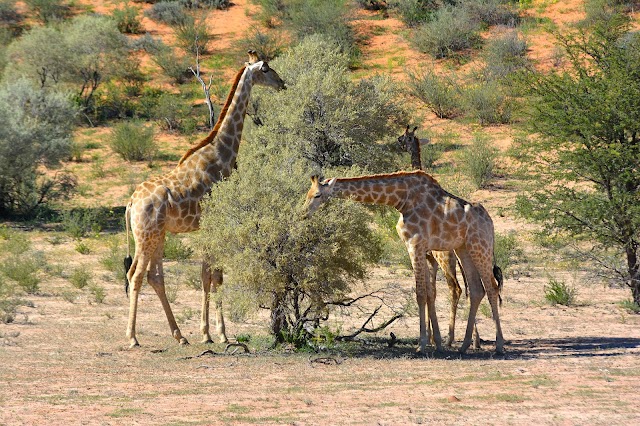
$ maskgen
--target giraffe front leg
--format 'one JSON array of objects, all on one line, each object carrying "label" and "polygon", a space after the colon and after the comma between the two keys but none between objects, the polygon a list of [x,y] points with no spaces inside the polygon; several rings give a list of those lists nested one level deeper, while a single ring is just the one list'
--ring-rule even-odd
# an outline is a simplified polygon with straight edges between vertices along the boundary
[{"label": "giraffe front leg", "polygon": [[[427,322],[426,307],[428,300],[428,293],[427,289],[429,286],[428,282],[429,276],[426,258],[426,250],[414,245],[407,244],[408,249],[414,271],[416,286],[416,299],[418,306],[420,334],[418,352],[422,353],[426,353],[426,347],[429,341],[427,330]],[[437,321],[435,323],[431,322],[434,328],[434,335],[437,328]],[[432,319],[431,314],[428,318]],[[439,334],[434,337],[440,337]]]},{"label": "giraffe front leg", "polygon": [[472,338],[474,331],[477,333],[476,320],[477,311],[481,301],[484,296],[484,288],[479,274],[469,254],[464,250],[456,250],[456,254],[460,260],[462,266],[464,278],[468,286],[469,292],[470,305],[469,314],[465,336],[463,343],[460,349],[461,354],[465,352],[471,344]]}]

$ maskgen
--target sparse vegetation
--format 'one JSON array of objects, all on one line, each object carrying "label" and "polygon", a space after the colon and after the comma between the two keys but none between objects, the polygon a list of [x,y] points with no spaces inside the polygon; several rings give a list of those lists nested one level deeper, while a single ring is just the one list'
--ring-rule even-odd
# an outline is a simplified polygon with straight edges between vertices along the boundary
[{"label": "sparse vegetation", "polygon": [[495,164],[497,156],[497,150],[491,146],[490,140],[486,137],[480,134],[475,134],[473,140],[473,145],[464,150],[461,155],[463,163],[462,166],[468,176],[477,188],[485,188],[493,176]]},{"label": "sparse vegetation", "polygon": [[570,287],[565,283],[552,278],[545,287],[545,299],[549,302],[554,305],[572,306],[575,305],[576,299],[576,291],[574,287]]},{"label": "sparse vegetation", "polygon": [[151,161],[156,150],[154,139],[154,131],[152,127],[143,125],[142,123],[128,122],[123,122],[114,127],[111,143],[111,147],[115,153],[119,154],[124,159],[128,161]]}]

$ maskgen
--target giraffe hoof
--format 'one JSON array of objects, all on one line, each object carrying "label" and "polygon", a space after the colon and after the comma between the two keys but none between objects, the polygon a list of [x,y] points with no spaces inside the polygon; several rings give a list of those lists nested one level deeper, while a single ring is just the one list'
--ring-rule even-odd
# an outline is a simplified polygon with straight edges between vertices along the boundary
[{"label": "giraffe hoof", "polygon": [[202,339],[201,343],[206,344],[212,344],[214,343],[212,339],[211,338],[207,336]]},{"label": "giraffe hoof", "polygon": [[180,337],[179,344],[184,346],[189,345],[189,343],[186,338],[182,337],[181,339]]},{"label": "giraffe hoof", "polygon": [[132,349],[140,347],[140,345],[137,340],[135,340],[131,342],[129,346],[129,349]]}]

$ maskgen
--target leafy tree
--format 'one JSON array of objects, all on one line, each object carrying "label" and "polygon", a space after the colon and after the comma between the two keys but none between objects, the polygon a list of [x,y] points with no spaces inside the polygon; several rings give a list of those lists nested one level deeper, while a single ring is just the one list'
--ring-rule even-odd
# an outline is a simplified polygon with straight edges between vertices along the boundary
[{"label": "leafy tree", "polygon": [[9,46],[10,63],[5,70],[5,78],[11,80],[26,78],[37,82],[43,87],[62,84],[74,91],[79,102],[85,110],[92,111],[94,104],[93,96],[99,85],[116,76],[131,63],[127,39],[118,30],[114,21],[104,17],[83,15],[66,22],[57,28],[45,27],[34,28]]},{"label": "leafy tree", "polygon": [[[369,226],[369,215],[363,207],[355,203],[334,203],[311,221],[303,220],[301,208],[308,186],[310,165],[301,159],[295,148],[283,145],[249,143],[241,146],[237,173],[213,187],[210,197],[204,201],[200,232],[196,238],[196,247],[215,260],[215,265],[224,268],[226,279],[221,291],[226,295],[241,294],[240,302],[232,305],[232,315],[238,316],[238,311],[252,312],[258,306],[271,310],[271,332],[280,342],[286,341],[303,345],[308,338],[311,328],[316,328],[330,313],[329,306],[344,299],[354,283],[362,281],[366,274],[367,266],[377,261],[381,253],[380,241]],[[271,142],[279,136],[273,135]]]},{"label": "leafy tree", "polygon": [[519,210],[525,216],[543,223],[546,231],[563,233],[578,242],[585,242],[590,249],[585,255],[598,266],[614,272],[631,288],[634,302],[640,303],[640,35],[628,32],[628,18],[618,15],[613,19],[598,23],[590,30],[581,29],[573,33],[558,36],[560,44],[567,52],[569,65],[566,70],[552,72],[548,75],[529,73],[523,81],[531,96],[531,130],[540,136],[523,143],[518,150],[531,182],[529,192],[518,199]]},{"label": "leafy tree", "polygon": [[264,125],[253,131],[253,138],[269,140],[271,133],[277,134],[281,143],[297,147],[305,158],[319,168],[357,165],[372,171],[388,171],[397,169],[395,162],[397,158],[385,144],[395,142],[398,123],[407,123],[407,115],[398,96],[398,91],[390,79],[383,77],[366,78],[356,82],[351,79],[347,68],[348,56],[340,51],[336,44],[320,36],[311,36],[272,63],[286,82],[289,89],[264,97],[258,92],[255,97],[258,117]]},{"label": "leafy tree", "polygon": [[17,215],[27,215],[40,205],[57,198],[66,196],[75,185],[75,180],[71,175],[63,173],[45,174],[44,167],[54,167],[63,159],[69,156],[71,145],[71,135],[76,109],[65,95],[42,89],[34,89],[25,79],[0,88],[0,216]]}]

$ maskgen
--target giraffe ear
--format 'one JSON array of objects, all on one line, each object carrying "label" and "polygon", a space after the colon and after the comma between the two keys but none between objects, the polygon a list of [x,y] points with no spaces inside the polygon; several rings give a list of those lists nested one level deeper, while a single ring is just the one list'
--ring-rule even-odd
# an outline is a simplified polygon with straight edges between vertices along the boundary
[{"label": "giraffe ear", "polygon": [[329,180],[326,184],[330,189],[335,185],[336,181],[337,178],[333,178]]},{"label": "giraffe ear", "polygon": [[316,174],[310,176],[310,178],[312,183],[317,183],[319,179],[318,175],[314,175]]},{"label": "giraffe ear", "polygon": [[415,126],[413,130],[414,133],[417,129],[418,127],[419,126]]}]

